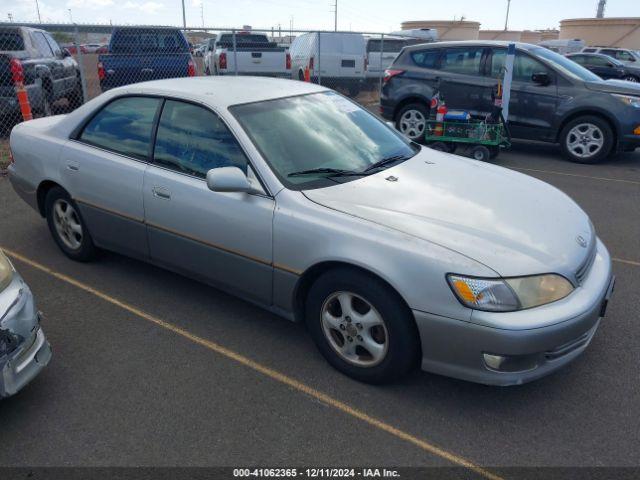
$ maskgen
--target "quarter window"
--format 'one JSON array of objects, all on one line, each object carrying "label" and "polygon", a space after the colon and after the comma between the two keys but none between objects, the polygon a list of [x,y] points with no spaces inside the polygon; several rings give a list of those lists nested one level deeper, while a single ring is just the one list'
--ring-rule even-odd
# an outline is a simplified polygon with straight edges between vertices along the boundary
[{"label": "quarter window", "polygon": [[171,100],[167,100],[163,108],[158,128],[154,153],[154,163],[167,168],[203,178],[210,169],[228,166],[236,166],[247,172],[247,160],[239,144],[233,135],[219,117],[209,110],[193,104]]},{"label": "quarter window", "polygon": [[415,63],[419,66],[423,68],[433,69],[437,68],[437,64],[440,54],[440,50],[425,50],[411,53],[411,57]]},{"label": "quarter window", "polygon": [[103,108],[85,127],[79,139],[86,143],[141,160],[147,160],[149,155],[154,119],[160,102],[158,98],[142,97],[125,97],[113,101]]},{"label": "quarter window", "polygon": [[453,49],[446,50],[441,60],[441,70],[456,73],[470,75],[479,75],[483,48],[479,47],[477,48]]}]

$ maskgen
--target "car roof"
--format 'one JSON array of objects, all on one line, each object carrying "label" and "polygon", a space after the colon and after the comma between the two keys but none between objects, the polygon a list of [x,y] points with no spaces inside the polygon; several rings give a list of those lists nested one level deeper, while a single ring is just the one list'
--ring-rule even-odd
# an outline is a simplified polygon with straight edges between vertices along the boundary
[{"label": "car roof", "polygon": [[328,88],[305,82],[265,77],[237,76],[201,76],[160,80],[141,83],[121,87],[111,90],[115,95],[124,93],[151,94],[175,97],[199,101],[215,108],[225,109],[231,106],[235,105],[328,91]]},{"label": "car roof", "polygon": [[536,45],[521,42],[503,41],[498,41],[488,40],[484,41],[480,40],[471,40],[469,41],[457,41],[435,42],[427,42],[406,47],[405,50],[410,51],[422,49],[426,47],[431,48],[467,47],[471,46],[486,47],[503,47],[507,48],[510,44],[515,44],[517,49],[530,50],[543,47]]}]

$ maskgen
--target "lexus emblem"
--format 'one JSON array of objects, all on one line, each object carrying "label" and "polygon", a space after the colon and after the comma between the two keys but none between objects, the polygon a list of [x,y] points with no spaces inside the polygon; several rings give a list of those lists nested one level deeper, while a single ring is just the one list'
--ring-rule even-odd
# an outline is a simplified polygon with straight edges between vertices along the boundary
[{"label": "lexus emblem", "polygon": [[581,236],[578,236],[576,239],[577,242],[581,247],[586,248],[588,245],[587,239],[586,241],[585,238]]}]

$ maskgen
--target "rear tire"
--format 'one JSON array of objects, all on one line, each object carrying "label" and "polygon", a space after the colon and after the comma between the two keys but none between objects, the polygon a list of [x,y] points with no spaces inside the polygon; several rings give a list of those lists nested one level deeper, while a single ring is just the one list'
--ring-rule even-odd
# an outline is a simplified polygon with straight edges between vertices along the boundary
[{"label": "rear tire", "polygon": [[403,107],[396,115],[396,129],[412,141],[423,143],[426,132],[427,121],[429,117],[429,109],[424,105],[420,103],[412,103]]},{"label": "rear tire", "polygon": [[595,164],[600,162],[607,158],[613,149],[614,141],[614,134],[612,129],[608,122],[597,116],[586,115],[574,119],[567,123],[561,132],[559,139],[561,149],[564,156],[569,160],[573,162],[587,164]]},{"label": "rear tire", "polygon": [[412,313],[396,292],[379,279],[363,272],[346,267],[332,269],[320,276],[312,286],[307,296],[305,316],[306,323],[313,339],[321,353],[332,366],[346,375],[363,382],[375,384],[384,383],[399,379],[418,364],[420,356],[419,334]]},{"label": "rear tire", "polygon": [[76,204],[65,190],[60,187],[53,187],[47,193],[45,200],[45,214],[49,229],[55,241],[64,254],[72,260],[83,262],[89,261],[95,257],[96,251],[92,238]]},{"label": "rear tire", "polygon": [[482,145],[477,145],[471,149],[470,154],[471,158],[478,161],[486,162],[491,159],[491,152],[486,146]]}]

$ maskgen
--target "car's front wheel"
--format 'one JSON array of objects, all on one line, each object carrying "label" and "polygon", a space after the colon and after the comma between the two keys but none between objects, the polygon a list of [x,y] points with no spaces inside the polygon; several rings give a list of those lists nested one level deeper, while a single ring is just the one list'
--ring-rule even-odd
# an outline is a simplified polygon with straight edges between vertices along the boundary
[{"label": "car's front wheel", "polygon": [[560,135],[560,146],[565,156],[570,160],[577,163],[594,164],[604,160],[610,153],[613,147],[614,141],[614,135],[610,126],[606,121],[599,117],[593,116],[583,116],[572,120],[564,127]]},{"label": "car's front wheel", "polygon": [[66,191],[58,186],[48,190],[45,201],[45,212],[49,229],[54,239],[63,253],[73,260],[87,262],[95,256],[96,249],[90,234],[77,206]]},{"label": "car's front wheel", "polygon": [[309,291],[306,307],[306,321],[310,332],[319,350],[329,363],[343,373],[357,380],[369,383],[385,383],[401,377],[417,364],[420,350],[419,337],[411,311],[397,294],[379,279],[354,269],[338,268],[325,273],[318,278]]},{"label": "car's front wheel", "polygon": [[425,106],[419,103],[413,103],[403,107],[398,113],[396,117],[396,128],[409,139],[416,142],[422,142],[425,136],[429,111]]}]

